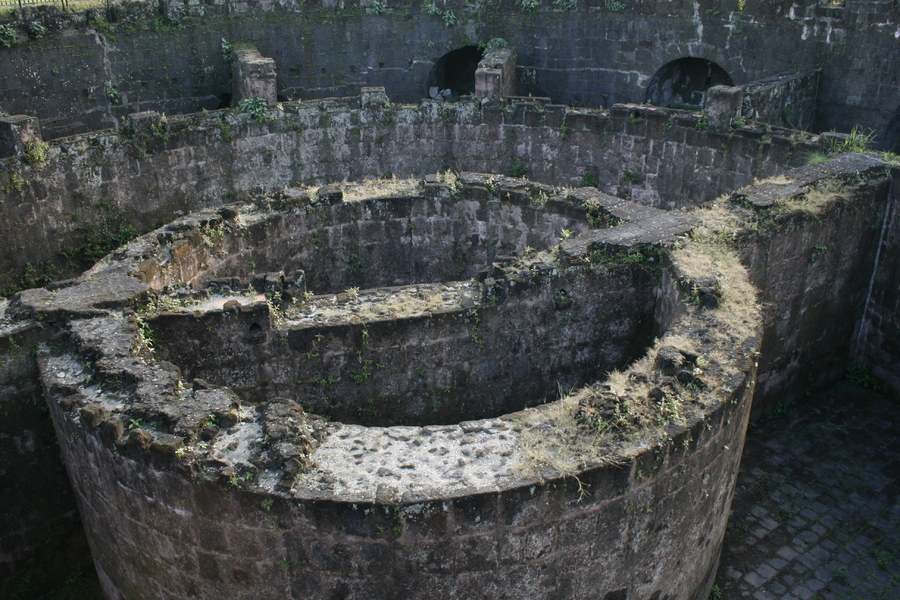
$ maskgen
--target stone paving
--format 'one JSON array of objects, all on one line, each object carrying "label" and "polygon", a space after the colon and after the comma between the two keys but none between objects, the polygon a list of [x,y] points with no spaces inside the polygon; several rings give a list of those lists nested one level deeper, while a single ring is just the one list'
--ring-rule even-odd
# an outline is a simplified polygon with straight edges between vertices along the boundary
[{"label": "stone paving", "polygon": [[744,453],[718,575],[710,600],[775,600],[900,599],[900,404],[878,393],[842,382],[789,407],[784,407],[751,428]]}]

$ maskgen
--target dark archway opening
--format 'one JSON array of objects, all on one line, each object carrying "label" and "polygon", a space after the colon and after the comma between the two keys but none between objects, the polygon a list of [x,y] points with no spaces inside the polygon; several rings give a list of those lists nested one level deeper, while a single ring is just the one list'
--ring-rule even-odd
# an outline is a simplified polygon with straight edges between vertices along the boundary
[{"label": "dark archway opening", "polygon": [[483,51],[476,46],[466,46],[447,53],[436,62],[428,77],[428,95],[432,98],[441,96],[447,99],[457,99],[462,96],[474,94],[475,90],[475,74],[479,62],[483,56]]},{"label": "dark archway opening", "polygon": [[732,79],[724,69],[715,63],[706,59],[686,57],[669,62],[659,69],[653,77],[648,87],[645,102],[652,105],[676,108],[695,109],[703,108],[706,90],[715,85],[733,85]]}]

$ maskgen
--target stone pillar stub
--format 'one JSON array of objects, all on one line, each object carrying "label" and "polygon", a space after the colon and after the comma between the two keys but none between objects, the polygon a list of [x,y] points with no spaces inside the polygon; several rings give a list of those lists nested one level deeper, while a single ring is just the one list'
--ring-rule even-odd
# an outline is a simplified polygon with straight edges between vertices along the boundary
[{"label": "stone pillar stub", "polygon": [[276,72],[274,59],[267,57],[263,57],[255,47],[235,48],[233,55],[233,101],[235,105],[245,99],[259,97],[265,99],[269,108],[273,107],[277,104],[276,91]]},{"label": "stone pillar stub", "polygon": [[713,129],[722,130],[729,128],[733,120],[740,116],[742,108],[744,91],[742,87],[722,86],[712,86],[706,91],[705,100],[705,113],[709,124]]},{"label": "stone pillar stub", "polygon": [[498,101],[503,98],[515,95],[516,85],[516,68],[517,54],[515,49],[507,47],[488,50],[478,65],[475,75],[475,94],[477,98],[489,101]]},{"label": "stone pillar stub", "polygon": [[389,97],[387,95],[384,87],[362,87],[360,98],[362,108],[366,109],[377,108],[382,108],[386,106],[390,103]]},{"label": "stone pillar stub", "polygon": [[155,111],[144,111],[127,115],[127,126],[134,135],[142,135],[149,136],[153,134],[153,127],[160,124],[163,118],[161,114]]},{"label": "stone pillar stub", "polygon": [[42,142],[39,118],[33,116],[23,115],[5,115],[0,117],[0,157],[13,156],[23,154],[26,150],[26,144],[31,141]]}]

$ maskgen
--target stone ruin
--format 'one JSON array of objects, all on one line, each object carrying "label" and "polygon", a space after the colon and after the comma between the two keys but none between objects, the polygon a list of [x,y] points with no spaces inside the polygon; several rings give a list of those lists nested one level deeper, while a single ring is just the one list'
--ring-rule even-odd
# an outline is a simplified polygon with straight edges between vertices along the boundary
[{"label": "stone ruin", "polygon": [[[52,90],[39,99],[41,116],[0,116],[0,204],[5,211],[2,285],[26,288],[0,301],[0,383],[13,413],[0,439],[26,458],[53,446],[35,403],[48,405],[75,501],[57,472],[41,495],[62,498],[44,520],[85,532],[104,593],[111,598],[281,597],[312,598],[705,598],[713,584],[748,419],[807,386],[836,377],[851,359],[867,363],[891,386],[900,378],[896,348],[898,220],[893,205],[897,168],[872,155],[843,154],[853,136],[802,132],[841,119],[822,103],[842,85],[808,64],[738,76],[711,47],[647,73],[639,99],[623,62],[620,83],[597,88],[551,83],[570,63],[543,64],[523,39],[492,41],[484,51],[466,45],[388,78],[389,95],[373,64],[359,72],[360,96],[326,98],[328,63],[300,66],[274,46],[227,45],[233,61],[217,75],[229,80],[232,110],[214,111],[220,98],[195,92],[147,101],[124,82],[87,86],[81,110],[60,110]],[[0,534],[4,564],[14,566],[42,540],[30,514]],[[820,23],[837,24],[842,8],[829,5],[797,18],[818,37]],[[18,483],[7,496],[10,514],[18,514],[36,490]],[[31,482],[24,463],[3,468],[11,481]],[[94,221],[121,246],[100,251]],[[76,253],[96,263],[79,275]],[[381,23],[378,7],[366,9],[366,23]],[[300,80],[313,100],[294,102]],[[803,158],[817,152],[827,161],[802,167]],[[890,139],[889,116],[873,119]],[[407,77],[418,77],[420,92],[409,92]],[[161,23],[180,18],[170,5]],[[113,54],[105,73],[122,68]],[[431,96],[412,105],[406,93]],[[534,89],[575,105],[555,104]]]},{"label": "stone ruin", "polygon": [[[734,255],[703,255],[686,236],[698,218],[637,205],[588,188],[566,191],[505,177],[447,173],[420,181],[286,190],[212,212],[195,213],[134,240],[67,285],[21,292],[5,309],[10,322],[52,322],[57,333],[39,348],[37,362],[74,484],[104,590],[112,597],[248,597],[261,590],[293,597],[328,597],[340,589],[352,597],[411,596],[420,586],[440,596],[520,597],[513,582],[526,577],[535,592],[553,587],[583,598],[598,590],[636,589],[639,594],[681,596],[711,584],[749,411],[760,322],[749,281]],[[653,565],[667,585],[651,579],[635,589],[633,576],[642,565]],[[627,529],[601,530],[598,526],[636,515]],[[139,548],[141,560],[122,560]]]}]

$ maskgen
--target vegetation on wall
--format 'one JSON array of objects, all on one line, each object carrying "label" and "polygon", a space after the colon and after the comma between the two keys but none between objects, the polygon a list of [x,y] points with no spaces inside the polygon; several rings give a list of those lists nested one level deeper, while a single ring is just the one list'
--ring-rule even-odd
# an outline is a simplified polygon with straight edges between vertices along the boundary
[{"label": "vegetation on wall", "polygon": [[76,228],[76,233],[82,238],[81,242],[62,249],[60,254],[85,266],[90,266],[111,251],[135,238],[140,232],[134,227],[126,222],[126,211],[113,211],[106,202],[100,201],[97,206],[105,213],[98,221],[86,223]]},{"label": "vegetation on wall", "polygon": [[9,48],[15,45],[17,41],[17,36],[15,30],[12,25],[8,24],[0,24],[0,47],[5,48]]},{"label": "vegetation on wall", "polygon": [[827,161],[831,156],[844,152],[871,153],[876,154],[886,162],[893,165],[900,166],[900,156],[890,152],[875,151],[871,149],[876,137],[875,130],[864,128],[857,124],[852,129],[845,139],[830,137],[819,150],[808,153],[804,158],[804,164],[818,164]]},{"label": "vegetation on wall", "polygon": [[43,286],[58,279],[60,275],[58,268],[50,261],[44,261],[35,265],[30,262],[25,265],[16,283],[8,286],[0,291],[0,297],[7,297],[22,290]]}]

